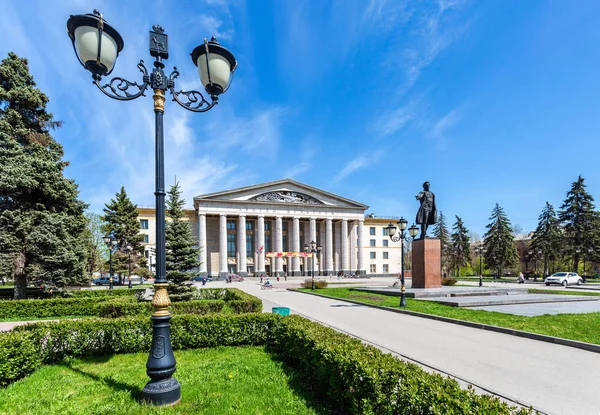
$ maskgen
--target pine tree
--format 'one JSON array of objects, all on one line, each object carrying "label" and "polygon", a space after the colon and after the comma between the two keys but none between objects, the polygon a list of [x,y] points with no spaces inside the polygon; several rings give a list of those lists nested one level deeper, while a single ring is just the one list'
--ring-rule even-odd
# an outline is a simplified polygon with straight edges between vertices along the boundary
[{"label": "pine tree", "polygon": [[10,53],[8,57],[0,62],[0,251],[4,262],[2,269],[9,269],[15,280],[15,298],[20,299],[26,296],[25,290],[28,282],[51,283],[61,286],[80,283],[85,280],[84,270],[86,259],[85,241],[82,235],[86,224],[84,212],[87,206],[78,199],[78,188],[74,181],[64,177],[64,169],[69,163],[61,159],[64,155],[63,148],[50,134],[50,130],[60,127],[61,123],[53,120],[53,116],[45,108],[50,99],[37,88],[28,67],[27,60]]},{"label": "pine tree", "polygon": [[451,235],[451,242],[450,240],[452,255],[451,254],[452,261],[452,265],[457,271],[457,277],[459,277],[459,271],[461,266],[466,266],[470,257],[470,251],[469,232],[464,225],[462,219],[456,215],[456,221],[453,227],[453,232]]},{"label": "pine tree", "polygon": [[486,250],[484,257],[486,265],[495,270],[498,277],[502,275],[504,267],[516,265],[519,258],[513,236],[511,224],[500,205],[497,202],[489,220],[491,221],[486,227],[488,230],[484,236],[484,249]]},{"label": "pine tree", "polygon": [[[143,239],[143,235],[139,233],[140,225],[138,217],[137,205],[134,205],[128,197],[124,187],[122,187],[120,191],[110,203],[105,205],[103,211],[105,215],[101,218],[106,222],[103,229],[105,234],[113,233],[118,242],[117,249],[113,253],[112,259],[113,263],[113,273],[118,274],[119,284],[123,283],[123,277],[128,274],[129,269],[133,270],[140,259],[136,253],[143,254],[144,249],[142,243]],[[131,245],[133,249],[132,255],[128,255],[124,250],[127,244]]]},{"label": "pine tree", "polygon": [[558,213],[558,217],[564,230],[563,248],[565,254],[573,257],[573,271],[577,272],[581,252],[590,248],[594,248],[599,238],[597,224],[598,220],[598,216],[593,203],[594,199],[585,189],[584,179],[580,175],[567,194],[566,198]]},{"label": "pine tree", "polygon": [[167,279],[178,285],[187,280],[193,278],[195,274],[192,270],[198,267],[199,263],[198,259],[199,253],[198,249],[193,246],[196,245],[192,235],[189,221],[184,221],[184,212],[183,207],[185,202],[181,197],[181,193],[178,181],[169,189],[168,196],[166,214],[171,220],[166,226],[166,263]]},{"label": "pine tree", "polygon": [[451,248],[450,234],[448,230],[446,222],[446,218],[441,210],[439,213],[438,220],[434,225],[433,234],[436,238],[440,239],[441,249],[441,265],[443,270],[448,270],[450,263],[452,249]]},{"label": "pine tree", "polygon": [[539,217],[538,225],[533,235],[529,250],[531,252],[529,260],[534,261],[538,259],[543,259],[543,276],[548,275],[548,264],[550,257],[555,257],[560,251],[563,233],[554,209],[552,205],[547,202]]}]

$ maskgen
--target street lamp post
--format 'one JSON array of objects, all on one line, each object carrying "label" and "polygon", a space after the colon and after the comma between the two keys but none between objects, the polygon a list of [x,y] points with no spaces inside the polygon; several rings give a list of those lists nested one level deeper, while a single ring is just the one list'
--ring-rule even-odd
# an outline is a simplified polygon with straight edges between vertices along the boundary
[{"label": "street lamp post", "polygon": [[168,89],[175,101],[185,109],[195,112],[206,112],[217,104],[219,96],[229,88],[237,63],[233,55],[213,38],[209,41],[205,40],[191,52],[192,62],[197,66],[202,84],[210,97],[209,103],[199,91],[175,91],[175,82],[180,73],[175,66],[169,77],[165,76],[163,60],[169,59],[168,38],[161,26],[155,25],[149,33],[149,54],[156,59],[150,75],[142,60],[137,66],[142,73],[142,83],[132,82],[120,77],[115,77],[107,84],[101,85],[101,79],[112,72],[117,58],[124,46],[122,36],[105,21],[99,11],[95,10],[92,14],[72,15],[67,22],[67,30],[80,63],[92,73],[93,83],[108,97],[123,101],[132,100],[144,95],[148,87],[153,90],[155,121],[155,186],[156,208],[156,266],[155,293],[152,302],[155,310],[151,318],[153,322],[153,336],[151,349],[146,366],[148,375],[151,379],[143,389],[145,400],[156,405],[170,405],[178,403],[181,397],[181,387],[178,381],[172,376],[176,369],[176,363],[171,346],[169,300],[167,289],[165,257],[165,213],[163,120],[165,95]]},{"label": "street lamp post", "polygon": [[133,247],[129,244],[127,244],[124,249],[125,251],[128,255],[128,288],[130,289],[132,288],[131,277],[131,254],[133,250]]},{"label": "street lamp post", "polygon": [[112,257],[113,249],[117,246],[118,242],[113,233],[111,232],[109,233],[103,237],[103,239],[109,250],[109,289],[113,290],[113,278]]},{"label": "street lamp post", "polygon": [[[392,242],[396,242],[401,241],[401,290],[400,307],[406,307],[405,281],[405,277],[404,272],[405,268],[404,263],[404,241],[406,237],[405,232],[408,224],[407,220],[401,217],[397,223],[397,227],[391,223],[385,228],[388,230],[388,234]],[[411,238],[415,237],[419,231],[417,227],[413,224],[409,229],[409,233]],[[397,237],[396,234],[397,230],[400,230],[400,233]]]},{"label": "street lamp post", "polygon": [[475,251],[479,256],[480,263],[479,272],[479,287],[481,287],[483,286],[482,279],[482,257],[486,250],[483,246],[484,245],[479,245],[476,249],[475,247]]},{"label": "street lamp post", "polygon": [[316,259],[316,255],[320,253],[322,249],[322,246],[317,246],[316,242],[314,240],[310,242],[310,248],[306,243],[303,248],[306,253],[311,252],[312,254],[312,279],[311,290],[314,291],[315,287],[314,276],[315,278]]}]

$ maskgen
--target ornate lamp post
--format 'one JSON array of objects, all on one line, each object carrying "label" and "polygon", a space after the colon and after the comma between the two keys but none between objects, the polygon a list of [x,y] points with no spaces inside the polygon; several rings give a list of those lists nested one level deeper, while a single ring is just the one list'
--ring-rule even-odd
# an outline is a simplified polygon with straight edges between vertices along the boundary
[{"label": "ornate lamp post", "polygon": [[93,82],[103,93],[111,98],[123,101],[132,100],[144,95],[148,87],[153,90],[155,121],[155,144],[156,248],[156,268],[155,293],[152,303],[155,309],[152,316],[153,326],[153,337],[151,350],[146,366],[148,375],[151,379],[144,388],[145,399],[154,405],[171,405],[179,402],[181,395],[179,382],[172,376],[176,369],[176,363],[171,346],[169,300],[166,288],[168,284],[165,265],[165,213],[163,120],[165,95],[168,89],[176,102],[186,109],[195,112],[206,112],[217,104],[219,95],[228,90],[237,63],[232,53],[218,43],[214,37],[210,41],[206,40],[191,52],[192,62],[197,66],[202,84],[210,97],[209,103],[199,91],[175,91],[175,80],[180,74],[175,66],[169,77],[165,76],[163,60],[168,59],[168,38],[161,26],[155,25],[149,33],[149,53],[155,60],[151,75],[141,60],[137,66],[142,73],[142,83],[132,82],[117,76],[103,86],[100,79],[112,72],[117,58],[125,45],[119,33],[105,21],[96,9],[92,14],[72,15],[67,22],[67,30],[80,63],[92,74]]},{"label": "ornate lamp post", "polygon": [[479,273],[479,287],[481,287],[483,286],[482,279],[482,256],[486,251],[482,244],[475,248],[475,252],[479,255],[480,262]]},{"label": "ornate lamp post", "polygon": [[305,244],[303,248],[306,253],[310,252],[313,254],[312,257],[312,279],[311,290],[314,291],[315,287],[314,279],[315,275],[316,261],[316,255],[320,253],[322,249],[322,246],[317,246],[316,242],[314,240],[310,242],[310,249],[309,246]]},{"label": "ornate lamp post", "polygon": [[117,247],[118,243],[117,239],[115,238],[113,233],[111,232],[103,237],[103,239],[109,250],[109,278],[110,282],[109,289],[113,289],[113,276],[112,261],[112,257],[113,249]]},{"label": "ornate lamp post", "polygon": [[[386,227],[389,236],[392,242],[396,242],[401,241],[401,292],[400,307],[406,307],[405,284],[405,277],[404,272],[405,268],[404,263],[404,249],[405,231],[407,227],[408,221],[401,217],[397,223],[397,228],[391,223]],[[410,237],[414,239],[418,233],[419,229],[413,224],[409,229]],[[397,229],[401,230],[399,236],[395,236]]]}]

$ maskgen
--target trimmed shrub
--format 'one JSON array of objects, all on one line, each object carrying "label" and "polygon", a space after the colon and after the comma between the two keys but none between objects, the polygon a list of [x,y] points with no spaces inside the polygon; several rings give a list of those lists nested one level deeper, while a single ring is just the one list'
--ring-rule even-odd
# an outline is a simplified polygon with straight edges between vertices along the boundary
[{"label": "trimmed shrub", "polygon": [[[317,289],[327,288],[328,284],[328,282],[324,280],[315,280],[314,282],[316,290]],[[303,288],[312,288],[312,279],[305,279],[301,284],[302,289]]]},{"label": "trimmed shrub", "polygon": [[39,350],[39,344],[34,340],[34,336],[28,333],[6,332],[8,333],[0,333],[0,387],[3,387],[35,371],[43,362],[41,357],[38,352]]},{"label": "trimmed shrub", "polygon": [[22,300],[0,301],[0,318],[40,318],[71,315],[84,316],[93,316],[97,315],[99,303],[97,299],[89,298],[54,298],[56,299],[34,300]]},{"label": "trimmed shrub", "polygon": [[457,282],[456,278],[450,277],[446,278],[442,278],[441,283],[441,285],[446,286],[451,286],[456,284]]},{"label": "trimmed shrub", "polygon": [[96,298],[132,296],[135,296],[137,292],[141,291],[142,293],[145,289],[114,289],[112,290],[85,290],[71,291],[72,298]]}]

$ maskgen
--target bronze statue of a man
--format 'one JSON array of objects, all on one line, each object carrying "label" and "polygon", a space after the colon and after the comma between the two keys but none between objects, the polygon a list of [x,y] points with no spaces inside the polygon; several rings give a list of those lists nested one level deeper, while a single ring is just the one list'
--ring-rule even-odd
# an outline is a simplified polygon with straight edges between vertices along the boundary
[{"label": "bronze statue of a man", "polygon": [[437,223],[437,211],[435,201],[435,195],[429,190],[430,186],[430,182],[425,182],[423,185],[423,190],[416,195],[416,199],[420,201],[420,207],[416,216],[416,223],[421,225],[421,230],[420,239],[425,239],[428,226]]}]

